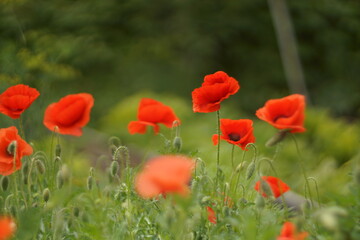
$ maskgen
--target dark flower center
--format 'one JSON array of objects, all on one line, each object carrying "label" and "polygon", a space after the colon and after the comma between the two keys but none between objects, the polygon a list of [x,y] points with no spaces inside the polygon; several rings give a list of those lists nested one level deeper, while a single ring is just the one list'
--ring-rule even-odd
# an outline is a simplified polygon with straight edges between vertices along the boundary
[{"label": "dark flower center", "polygon": [[276,116],[273,120],[273,122],[277,122],[279,119],[283,118],[287,118],[290,116],[283,115],[280,115]]},{"label": "dark flower center", "polygon": [[239,141],[241,138],[241,136],[237,133],[231,133],[227,136],[231,139],[229,140],[235,141]]}]

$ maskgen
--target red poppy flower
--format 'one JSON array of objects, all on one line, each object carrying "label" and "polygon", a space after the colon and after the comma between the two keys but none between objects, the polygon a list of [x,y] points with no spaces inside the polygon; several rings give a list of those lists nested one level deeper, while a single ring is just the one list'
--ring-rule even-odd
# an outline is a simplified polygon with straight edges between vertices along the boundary
[{"label": "red poppy flower", "polygon": [[240,86],[237,80],[233,78],[228,76],[225,72],[221,71],[216,72],[216,73],[205,76],[204,81],[201,87],[196,89],[192,92],[193,110],[195,112],[204,112],[202,113],[212,112],[216,111],[220,109],[220,104],[223,100],[228,98],[231,95],[235,94],[240,88]]},{"label": "red poppy flower", "polygon": [[305,239],[308,235],[308,233],[306,232],[302,232],[298,233],[295,225],[291,222],[285,222],[283,225],[280,235],[277,238],[277,240],[301,240]]},{"label": "red poppy flower", "polygon": [[264,107],[261,108],[256,111],[256,116],[260,119],[265,121],[272,125],[278,129],[289,129],[293,133],[303,132],[306,130],[303,126],[305,114],[304,115],[305,107],[305,96],[298,94],[294,94],[280,99],[273,99],[266,102]]},{"label": "red poppy flower", "polygon": [[147,163],[144,168],[137,176],[135,180],[135,187],[138,194],[144,198],[152,198],[157,196],[162,193],[164,196],[169,193],[175,193],[180,195],[185,196],[190,192],[188,184],[191,178],[191,173],[194,166],[194,161],[189,158],[184,156],[174,155],[165,155],[163,156],[155,157]]},{"label": "red poppy flower", "polygon": [[[270,187],[275,198],[277,198],[283,194],[284,193],[290,190],[290,187],[285,183],[279,179],[275,177],[271,176],[262,176],[262,178]],[[266,197],[268,196],[261,190],[260,189],[260,181],[261,180],[257,181],[254,188],[255,188],[255,190],[262,194],[265,198]]]},{"label": "red poppy flower", "polygon": [[153,99],[147,98],[143,98],[140,102],[138,110],[138,116],[137,114],[138,121],[131,121],[128,125],[128,130],[130,134],[141,133],[139,134],[144,134],[148,125],[154,128],[154,133],[157,134],[160,128],[158,124],[164,124],[166,127],[171,128],[176,120],[179,121],[178,117],[176,116],[174,112],[170,107],[165,105],[160,102]]},{"label": "red poppy flower", "polygon": [[208,206],[206,207],[208,216],[208,221],[209,221],[214,224],[218,223],[217,222],[216,214],[215,211],[210,207]]},{"label": "red poppy flower", "polygon": [[[248,119],[233,120],[229,119],[220,119],[220,128],[222,135],[219,137],[224,140],[225,140],[231,144],[237,145],[238,146],[245,150],[247,144],[249,143],[253,143],[255,142],[255,138],[253,134],[253,121]],[[218,144],[218,135],[214,134],[212,138],[214,146]]]},{"label": "red poppy flower", "polygon": [[82,128],[89,122],[91,109],[94,104],[94,99],[92,95],[87,93],[80,93],[76,94],[68,95],[60,99],[60,101],[55,103],[50,104],[46,109],[43,123],[49,130],[54,131],[55,127],[58,127],[57,131],[62,134],[78,136],[82,136]]},{"label": "red poppy flower", "polygon": [[20,84],[10,87],[4,92],[0,96],[0,112],[14,119],[19,118],[22,113],[29,107],[35,99],[37,99],[40,94],[36,89],[23,84]]},{"label": "red poppy flower", "polygon": [[10,239],[10,238],[14,233],[16,229],[16,225],[14,221],[9,217],[0,217],[0,240],[5,240]]},{"label": "red poppy flower", "polygon": [[[27,143],[18,135],[18,131],[16,127],[12,126],[12,127],[0,129],[0,175],[10,175],[15,171],[21,168],[22,163],[21,162],[21,158],[24,156],[31,155],[33,151],[32,147]],[[14,158],[15,155],[15,159]],[[14,163],[15,160],[15,164]]]}]

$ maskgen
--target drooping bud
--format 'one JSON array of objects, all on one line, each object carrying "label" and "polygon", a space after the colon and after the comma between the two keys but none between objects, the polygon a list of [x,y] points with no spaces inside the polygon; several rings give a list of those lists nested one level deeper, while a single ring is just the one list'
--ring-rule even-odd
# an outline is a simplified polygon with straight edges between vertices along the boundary
[{"label": "drooping bud", "polygon": [[248,165],[246,173],[246,179],[248,180],[253,176],[255,169],[255,162],[253,161]]},{"label": "drooping bud", "polygon": [[93,185],[93,177],[92,176],[88,176],[87,181],[87,189],[90,190],[92,189]]},{"label": "drooping bud", "polygon": [[65,164],[61,166],[61,170],[60,170],[62,178],[65,184],[66,183],[69,181],[70,177],[70,171],[67,165]]},{"label": "drooping bud", "polygon": [[264,194],[268,197],[273,196],[273,193],[268,183],[261,178],[260,181],[260,192],[262,193],[266,193]]},{"label": "drooping bud", "polygon": [[57,172],[56,179],[56,184],[58,189],[61,189],[64,183],[64,180],[61,173],[61,170]]},{"label": "drooping bud", "polygon": [[47,203],[49,201],[51,194],[50,195],[50,190],[47,188],[46,187],[43,191],[43,200]]},{"label": "drooping bud", "polygon": [[17,145],[17,141],[15,140],[13,141],[8,145],[7,149],[7,153],[12,156],[14,156],[16,152]]},{"label": "drooping bud", "polygon": [[44,174],[46,169],[44,164],[41,160],[37,159],[35,162],[37,169],[40,174]]},{"label": "drooping bud", "polygon": [[109,138],[108,143],[109,145],[113,145],[117,147],[119,147],[121,145],[121,141],[118,137],[114,136],[113,136]]},{"label": "drooping bud", "polygon": [[119,169],[119,163],[116,161],[112,161],[110,168],[110,172],[112,176],[112,177],[116,176]]},{"label": "drooping bud", "polygon": [[177,136],[176,136],[173,141],[173,146],[174,148],[178,153],[181,149],[182,145],[182,141],[181,137]]},{"label": "drooping bud", "polygon": [[6,191],[8,190],[9,184],[9,180],[8,176],[3,176],[1,179],[1,190],[5,192]]},{"label": "drooping bud", "polygon": [[61,157],[61,145],[59,144],[57,144],[55,148],[55,157]]},{"label": "drooping bud", "polygon": [[289,131],[288,129],[283,129],[285,130],[281,130],[275,134],[272,138],[267,141],[265,145],[267,146],[265,147],[271,147],[282,141],[287,135]]}]

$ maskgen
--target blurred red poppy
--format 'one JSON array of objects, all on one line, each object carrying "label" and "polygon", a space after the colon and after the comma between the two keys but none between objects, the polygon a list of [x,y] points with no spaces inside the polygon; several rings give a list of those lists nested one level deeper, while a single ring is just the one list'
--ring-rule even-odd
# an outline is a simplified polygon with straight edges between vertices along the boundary
[{"label": "blurred red poppy", "polygon": [[162,194],[166,197],[166,194],[173,193],[185,196],[190,192],[188,184],[190,183],[192,169],[193,169],[195,164],[193,160],[187,157],[178,155],[164,155],[162,156],[156,157],[147,162],[142,171],[136,176],[135,181],[135,188],[139,195],[144,198],[152,198]]},{"label": "blurred red poppy", "polygon": [[306,130],[303,126],[305,115],[305,96],[298,94],[294,94],[283,98],[268,100],[265,104],[265,106],[261,108],[256,111],[256,115],[258,118],[267,122],[273,126],[278,129],[289,129],[290,132],[294,133],[298,133],[303,132]]},{"label": "blurred red poppy", "polygon": [[[283,194],[284,193],[290,190],[290,187],[285,183],[279,179],[275,177],[271,176],[262,176],[262,180],[264,180],[270,187],[272,191],[274,197],[277,198]],[[255,190],[262,194],[265,198],[266,197],[268,196],[259,188],[261,188],[261,184],[260,180],[258,181],[257,181],[254,188],[255,188]]]},{"label": "blurred red poppy", "polygon": [[147,98],[142,98],[139,105],[137,119],[138,117],[138,121],[131,121],[128,125],[128,130],[130,134],[136,134],[134,133],[145,134],[147,126],[153,127],[155,135],[159,132],[160,128],[158,124],[163,124],[167,127],[170,128],[174,126],[174,122],[176,121],[180,122],[178,118],[170,107],[165,105],[160,102],[153,99]]},{"label": "blurred red poppy", "polygon": [[[222,135],[219,137],[224,140],[225,140],[231,144],[232,144],[236,145],[240,147],[244,150],[246,150],[246,145],[249,143],[253,143],[255,142],[255,138],[253,134],[253,121],[248,119],[230,120],[232,119],[220,119],[220,127]],[[214,146],[218,144],[218,135],[214,134],[212,138]]]},{"label": "blurred red poppy", "polygon": [[27,143],[18,135],[18,131],[16,127],[12,126],[12,127],[0,129],[0,175],[9,175],[21,168],[21,160],[23,156],[31,155],[33,151],[32,147]]},{"label": "blurred red poppy", "polygon": [[216,214],[215,211],[210,207],[208,206],[206,207],[208,216],[208,221],[209,221],[214,224],[218,223],[217,222]]},{"label": "blurred red poppy", "polygon": [[204,81],[201,87],[196,89],[192,91],[193,111],[196,112],[204,112],[202,113],[212,112],[216,111],[220,109],[220,103],[225,99],[229,98],[229,96],[234,94],[241,88],[237,80],[233,78],[228,76],[225,72],[221,71],[216,72],[216,73],[205,76]]},{"label": "blurred red poppy", "polygon": [[40,94],[36,89],[23,84],[20,84],[10,87],[0,95],[0,112],[14,119],[19,118],[22,113],[28,108],[29,108],[33,101],[37,99]]},{"label": "blurred red poppy", "polygon": [[10,217],[6,217],[2,216],[1,218],[0,216],[0,240],[5,240],[10,239],[13,235],[16,229],[16,225],[14,221]]},{"label": "blurred red poppy", "polygon": [[92,95],[87,93],[81,93],[77,94],[68,95],[60,99],[60,101],[55,103],[50,104],[46,109],[43,123],[49,130],[53,131],[57,127],[57,131],[62,134],[78,136],[82,136],[82,128],[89,122],[91,109],[94,104],[94,99]]},{"label": "blurred red poppy", "polygon": [[280,235],[277,238],[277,240],[301,240],[305,239],[308,235],[308,233],[306,232],[302,232],[298,233],[295,225],[291,222],[285,222],[283,225]]}]

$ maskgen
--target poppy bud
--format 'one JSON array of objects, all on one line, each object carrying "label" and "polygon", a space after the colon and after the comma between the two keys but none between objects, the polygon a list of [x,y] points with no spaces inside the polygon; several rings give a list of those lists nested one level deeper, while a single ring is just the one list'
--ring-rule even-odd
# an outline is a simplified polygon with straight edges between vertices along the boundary
[{"label": "poppy bud", "polygon": [[262,193],[266,193],[264,194],[268,197],[273,196],[273,193],[268,183],[262,179],[260,179],[260,192]]},{"label": "poppy bud", "polygon": [[1,179],[1,190],[5,192],[5,190],[6,192],[9,186],[9,178],[7,176],[3,176]]},{"label": "poppy bud", "polygon": [[56,176],[56,184],[58,189],[61,189],[64,183],[64,180],[61,173],[61,169],[60,172],[59,170]]},{"label": "poppy bud", "polygon": [[116,176],[119,169],[119,165],[117,161],[112,161],[110,168],[110,172],[112,176],[112,177]]},{"label": "poppy bud", "polygon": [[45,166],[44,164],[41,160],[37,159],[35,162],[37,169],[40,174],[44,174],[46,169],[45,170]]},{"label": "poppy bud", "polygon": [[47,188],[45,188],[43,192],[43,200],[47,203],[49,201],[50,197],[51,193],[50,195],[50,190]]},{"label": "poppy bud", "polygon": [[340,207],[336,206],[332,206],[321,210],[317,213],[317,216],[319,221],[324,227],[330,231],[334,231],[334,232],[338,231],[339,227],[339,219],[348,215],[347,211],[344,209]]},{"label": "poppy bud", "polygon": [[173,141],[173,146],[174,148],[178,153],[181,149],[182,145],[182,141],[181,137],[176,136]]},{"label": "poppy bud", "polygon": [[94,172],[95,170],[92,166],[89,171],[89,176],[94,176]]},{"label": "poppy bud", "polygon": [[119,160],[121,162],[123,162],[128,163],[129,159],[129,151],[127,147],[125,146],[121,146],[117,148],[113,155],[113,159],[114,161]]},{"label": "poppy bud", "polygon": [[236,173],[239,173],[243,168],[244,170],[244,168],[246,164],[246,162],[244,161],[239,164],[238,165],[235,170]]},{"label": "poppy bud", "polygon": [[57,157],[61,157],[61,148],[60,144],[57,144],[55,148],[55,156]]},{"label": "poppy bud", "polygon": [[93,177],[92,176],[88,176],[87,181],[87,189],[90,190],[92,189],[93,185]]},{"label": "poppy bud", "polygon": [[70,177],[70,171],[68,167],[66,166],[68,165],[63,164],[65,165],[62,165],[60,172],[63,180],[65,183],[69,181]]},{"label": "poppy bud", "polygon": [[255,170],[255,163],[253,160],[249,165],[246,172],[246,179],[248,180],[252,177]]},{"label": "poppy bud", "polygon": [[7,153],[12,156],[14,156],[16,152],[17,142],[18,141],[13,140],[15,141],[13,141],[8,145],[7,149]]},{"label": "poppy bud", "polygon": [[283,129],[285,130],[281,130],[277,132],[274,136],[267,141],[265,145],[267,146],[265,147],[271,147],[282,141],[287,135],[287,133],[290,131],[287,129]]},{"label": "poppy bud", "polygon": [[265,206],[265,201],[263,197],[259,194],[257,194],[255,201],[255,206],[260,209],[263,209]]}]

